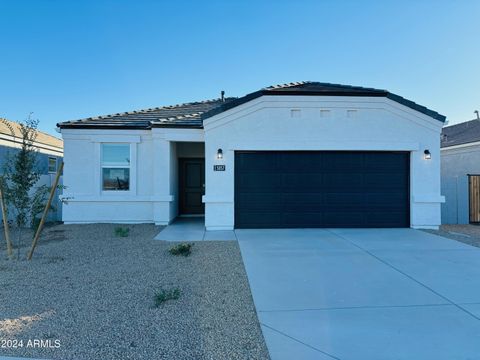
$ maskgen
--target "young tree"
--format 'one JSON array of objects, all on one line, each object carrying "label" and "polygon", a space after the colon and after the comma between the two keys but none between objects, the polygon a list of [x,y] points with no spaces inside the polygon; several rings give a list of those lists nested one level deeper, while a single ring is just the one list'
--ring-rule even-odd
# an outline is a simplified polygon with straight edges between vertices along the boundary
[{"label": "young tree", "polygon": [[49,191],[48,187],[44,185],[34,188],[41,175],[38,171],[37,158],[37,150],[35,146],[35,142],[38,132],[37,133],[38,120],[32,119],[31,115],[23,122],[19,124],[21,147],[12,154],[8,154],[2,178],[3,192],[7,208],[14,216],[17,233],[17,246],[20,246],[23,230],[28,224],[33,228],[38,220],[38,215],[42,212]]}]

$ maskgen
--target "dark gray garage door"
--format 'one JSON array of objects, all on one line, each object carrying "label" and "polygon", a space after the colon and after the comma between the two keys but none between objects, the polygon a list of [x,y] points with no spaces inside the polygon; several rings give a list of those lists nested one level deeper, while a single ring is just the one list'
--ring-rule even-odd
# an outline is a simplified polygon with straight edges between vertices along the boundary
[{"label": "dark gray garage door", "polygon": [[328,227],[409,227],[409,154],[404,152],[348,152],[235,152],[235,228],[283,228]]}]

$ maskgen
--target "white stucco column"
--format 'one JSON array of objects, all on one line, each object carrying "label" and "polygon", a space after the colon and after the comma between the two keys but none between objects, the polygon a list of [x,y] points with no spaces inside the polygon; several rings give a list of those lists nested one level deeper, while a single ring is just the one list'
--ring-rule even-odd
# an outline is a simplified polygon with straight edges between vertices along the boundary
[{"label": "white stucco column", "polygon": [[[430,142],[425,141],[421,143],[419,149],[411,152],[410,163],[410,171],[411,225],[412,228],[424,228],[437,229],[441,222],[441,205],[445,200],[440,191],[440,154],[439,135],[438,138],[433,138]],[[431,158],[425,160],[424,151],[429,150],[431,154]]]},{"label": "white stucco column", "polygon": [[[234,183],[233,179],[234,173],[234,151],[229,148],[228,144],[215,138],[210,141],[206,137],[205,146],[206,182],[206,192],[203,200],[205,204],[205,225],[207,230],[233,230],[234,226]],[[225,165],[224,171],[214,171],[214,165]],[[218,149],[223,149],[223,159],[217,159],[217,153]]]},{"label": "white stucco column", "polygon": [[175,157],[174,156],[174,144],[167,140],[165,138],[164,134],[154,129],[152,130],[153,150],[153,194],[152,198],[153,210],[153,219],[156,225],[168,225],[176,215],[172,210],[174,200],[174,196],[171,191],[171,180],[174,176]]}]

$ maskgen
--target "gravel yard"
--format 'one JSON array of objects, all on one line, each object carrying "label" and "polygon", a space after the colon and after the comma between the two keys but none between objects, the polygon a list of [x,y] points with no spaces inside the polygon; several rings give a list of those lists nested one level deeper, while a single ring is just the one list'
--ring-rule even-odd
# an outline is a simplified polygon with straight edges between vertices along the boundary
[{"label": "gravel yard", "polygon": [[[90,225],[58,225],[45,229],[32,262],[24,260],[12,261],[6,260],[5,242],[2,234],[0,238],[0,339],[23,340],[24,348],[12,349],[0,348],[0,356],[25,356],[52,359],[209,359],[268,359],[268,355],[258,322],[237,242],[199,242],[194,244],[191,257],[171,256],[167,251],[173,244],[152,240],[161,229],[152,225],[129,225],[129,237],[115,237],[114,232],[116,225],[108,224]],[[155,307],[154,293],[162,288],[180,288],[180,298]],[[53,347],[59,339],[60,348],[27,348],[27,342],[34,339],[49,340]],[[24,259],[27,247],[19,252]]]},{"label": "gravel yard", "polygon": [[480,247],[480,226],[468,224],[469,225],[441,225],[439,230],[425,230],[425,231],[442,236],[456,240],[473,246]]}]

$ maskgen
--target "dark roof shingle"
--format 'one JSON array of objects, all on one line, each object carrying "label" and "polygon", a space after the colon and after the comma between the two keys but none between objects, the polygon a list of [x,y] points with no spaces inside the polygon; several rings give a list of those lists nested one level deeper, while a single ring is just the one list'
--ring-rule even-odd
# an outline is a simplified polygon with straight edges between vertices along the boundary
[{"label": "dark roof shingle", "polygon": [[156,108],[116,114],[96,117],[73,121],[63,122],[56,125],[62,128],[91,128],[102,129],[106,128],[129,129],[149,129],[153,127],[203,128],[203,120],[257,98],[266,95],[291,95],[344,96],[379,97],[385,97],[440,121],[445,122],[445,116],[385,90],[345,85],[306,81],[271,86],[238,98],[217,99]]},{"label": "dark roof shingle", "polygon": [[226,98],[225,101],[218,99],[187,103],[175,105],[153,108],[102,116],[86,118],[85,119],[63,122],[56,125],[62,128],[85,128],[106,129],[117,128],[122,129],[126,128],[131,129],[149,129],[153,127],[175,127],[202,128],[202,122],[201,115],[206,112],[224,103],[231,101],[233,98]]},{"label": "dark roof shingle", "polygon": [[442,148],[474,142],[480,141],[480,120],[473,120],[445,127],[442,129],[441,142],[441,146]]},{"label": "dark roof shingle", "polygon": [[447,117],[395,94],[391,93],[386,90],[346,85],[317,82],[305,81],[272,86],[257,91],[219,106],[202,115],[203,120],[207,118],[264,95],[293,95],[316,96],[349,96],[372,97],[385,97],[412,109],[429,116],[439,121],[444,122]]}]

